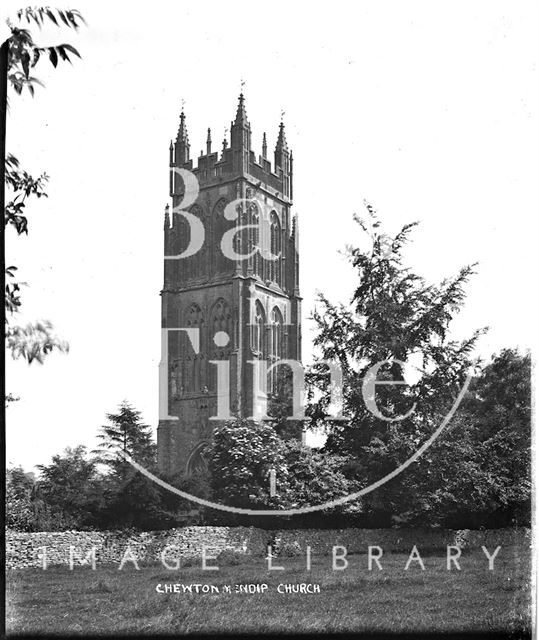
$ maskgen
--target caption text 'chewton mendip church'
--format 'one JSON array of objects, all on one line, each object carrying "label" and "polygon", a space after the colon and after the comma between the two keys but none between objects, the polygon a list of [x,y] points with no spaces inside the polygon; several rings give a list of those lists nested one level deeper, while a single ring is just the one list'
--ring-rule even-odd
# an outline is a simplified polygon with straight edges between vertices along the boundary
[{"label": "caption text 'chewton mendip church'", "polygon": [[[195,203],[186,209],[204,225],[204,242],[196,254],[180,259],[165,259],[162,298],[163,355],[160,380],[160,398],[166,398],[165,415],[160,415],[157,437],[159,469],[168,474],[183,472],[190,474],[205,468],[204,449],[211,440],[217,412],[217,364],[210,361],[229,361],[229,414],[243,418],[253,416],[258,394],[263,391],[256,379],[253,360],[266,361],[268,368],[280,359],[301,360],[301,300],[298,281],[299,272],[297,219],[291,213],[293,190],[293,158],[287,146],[283,122],[279,127],[273,165],[267,157],[266,133],[263,138],[262,153],[257,159],[251,148],[251,129],[247,117],[244,98],[241,93],[235,118],[230,129],[230,146],[225,137],[220,151],[212,151],[211,133],[208,128],[206,154],[200,153],[197,167],[193,168],[185,118],[182,110],[176,142],[170,145],[170,195],[172,199],[172,215],[168,206],[165,213],[164,256],[178,256],[189,246],[191,225],[180,211],[185,194],[185,182],[179,170],[189,170],[196,176],[200,191]],[[252,225],[234,234],[234,252],[251,257],[239,260],[229,259],[222,250],[221,241],[228,229]],[[236,220],[225,217],[226,205],[240,199],[245,201],[235,207]],[[267,243],[260,240],[261,216],[265,216],[267,233]],[[192,341],[188,332],[174,329],[198,329],[198,345]],[[271,370],[267,388],[270,392],[275,382],[275,370]],[[266,245],[270,253],[259,250]]]}]

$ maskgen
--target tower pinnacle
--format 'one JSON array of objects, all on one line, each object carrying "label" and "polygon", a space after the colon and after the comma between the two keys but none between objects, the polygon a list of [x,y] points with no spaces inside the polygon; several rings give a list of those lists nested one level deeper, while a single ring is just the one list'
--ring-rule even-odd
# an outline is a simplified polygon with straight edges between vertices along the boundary
[{"label": "tower pinnacle", "polygon": [[185,120],[186,120],[184,111],[182,106],[182,110],[180,116],[180,123],[176,140],[176,163],[183,164],[189,161],[189,152],[190,148],[188,134]]},{"label": "tower pinnacle", "polygon": [[280,153],[284,151],[288,151],[288,149],[285,132],[285,126],[283,120],[281,119],[276,147],[276,152]]},{"label": "tower pinnacle", "polygon": [[180,115],[180,123],[177,136],[177,141],[183,141],[188,143],[188,136],[187,129],[185,121],[186,119],[185,114],[183,108]]},{"label": "tower pinnacle", "polygon": [[284,182],[284,195],[291,196],[291,175],[290,154],[287,143],[285,133],[285,126],[282,118],[285,112],[281,112],[281,121],[279,127],[278,137],[275,149],[274,158],[276,171],[281,169]]},{"label": "tower pinnacle", "polygon": [[251,128],[249,124],[245,107],[244,93],[240,93],[235,120],[231,125],[231,147],[234,154],[233,159],[233,163],[235,170],[248,170],[249,156],[249,152],[251,148]]},{"label": "tower pinnacle", "polygon": [[244,96],[242,91],[239,96],[238,108],[237,109],[236,116],[234,124],[239,125],[244,125],[248,124],[247,114],[246,112]]}]

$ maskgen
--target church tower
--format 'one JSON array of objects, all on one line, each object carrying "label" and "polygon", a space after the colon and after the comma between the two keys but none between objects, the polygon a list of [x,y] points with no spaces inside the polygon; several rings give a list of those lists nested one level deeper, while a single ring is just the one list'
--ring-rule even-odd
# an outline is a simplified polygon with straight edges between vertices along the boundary
[{"label": "church tower", "polygon": [[[280,359],[301,360],[300,297],[298,282],[298,225],[292,211],[293,158],[287,144],[283,121],[279,126],[273,165],[267,156],[267,140],[264,132],[261,156],[257,158],[251,147],[251,128],[247,116],[244,95],[240,94],[235,118],[230,127],[230,144],[225,135],[220,151],[212,151],[211,130],[207,130],[206,151],[198,157],[197,166],[193,168],[185,114],[182,109],[176,141],[170,145],[170,195],[172,199],[172,213],[167,204],[164,229],[164,283],[162,293],[162,327],[165,338],[160,381],[160,399],[165,398],[165,416],[161,415],[157,435],[159,469],[168,474],[182,472],[193,473],[204,465],[203,451],[211,440],[214,421],[209,418],[217,415],[217,365],[213,361],[228,360],[230,369],[229,398],[230,415],[246,418],[253,415],[257,386],[252,360],[265,360],[268,367]],[[192,223],[178,211],[185,199],[185,182],[179,170],[187,170],[197,177],[199,188],[198,198],[186,209],[204,225],[204,242],[197,252],[187,258],[169,259],[184,252],[190,243]],[[226,231],[251,224],[233,235],[234,252],[251,256],[246,259],[231,259],[223,252],[221,242]],[[198,329],[198,345],[193,344],[188,332],[174,329]],[[272,370],[267,388],[270,392],[276,376]],[[225,217],[225,207],[241,198],[241,203],[230,206]],[[259,224],[262,215],[267,224],[263,227]]]}]

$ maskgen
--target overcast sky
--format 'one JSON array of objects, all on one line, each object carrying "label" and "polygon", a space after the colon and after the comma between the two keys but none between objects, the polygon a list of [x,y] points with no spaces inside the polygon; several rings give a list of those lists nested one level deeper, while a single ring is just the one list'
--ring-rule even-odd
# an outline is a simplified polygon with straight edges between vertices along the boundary
[{"label": "overcast sky", "polygon": [[183,99],[193,156],[204,148],[208,126],[217,149],[235,113],[242,78],[254,149],[258,155],[264,130],[272,156],[282,109],[295,162],[294,207],[300,218],[300,271],[304,318],[304,361],[310,358],[312,334],[308,320],[318,288],[335,301],[347,301],[355,282],[353,272],[338,253],[346,243],[363,241],[351,217],[367,199],[378,211],[390,234],[414,219],[422,222],[406,255],[411,266],[433,282],[455,274],[464,263],[479,262],[465,308],[454,324],[454,336],[463,338],[479,326],[490,326],[477,351],[486,358],[503,347],[531,345],[537,331],[538,133],[537,2],[456,1],[284,2],[203,2],[103,3],[75,2],[89,24],[78,33],[52,28],[34,35],[43,44],[69,42],[78,48],[84,59],[54,68],[40,61],[35,74],[46,83],[34,98],[10,96],[7,149],[18,156],[27,171],[50,174],[49,199],[29,202],[29,236],[18,238],[8,229],[7,263],[19,265],[19,277],[30,285],[23,292],[23,320],[50,319],[71,348],[69,355],[51,355],[43,366],[7,361],[7,390],[22,398],[7,411],[7,461],[30,469],[71,445],[94,447],[96,430],[124,398],[132,402],[155,429],[158,419],[158,364],[160,357],[160,291],[162,284],[163,209],[168,200],[168,146],[177,129]]}]

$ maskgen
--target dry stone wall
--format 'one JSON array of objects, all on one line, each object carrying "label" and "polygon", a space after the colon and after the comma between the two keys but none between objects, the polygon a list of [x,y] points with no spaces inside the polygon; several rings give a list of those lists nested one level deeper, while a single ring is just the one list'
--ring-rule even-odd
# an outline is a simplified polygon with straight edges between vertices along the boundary
[{"label": "dry stone wall", "polygon": [[194,526],[163,531],[143,532],[108,531],[92,532],[73,531],[63,532],[6,532],[6,568],[42,567],[44,547],[48,566],[69,565],[70,553],[76,558],[84,558],[94,547],[97,564],[120,563],[128,547],[141,565],[160,562],[160,555],[165,547],[176,547],[171,554],[185,559],[200,557],[204,547],[208,556],[215,556],[224,550],[255,557],[266,556],[268,543],[279,555],[293,555],[305,553],[306,547],[310,545],[312,554],[321,555],[331,554],[333,546],[340,545],[346,548],[348,554],[366,553],[369,545],[379,545],[386,552],[402,552],[409,553],[415,544],[422,553],[445,549],[447,545],[458,545],[464,548],[479,548],[483,545],[490,549],[500,546],[531,544],[530,529],[520,528],[479,531],[465,530],[377,529],[365,529],[317,530],[313,529],[269,531],[252,527],[222,527]]}]

